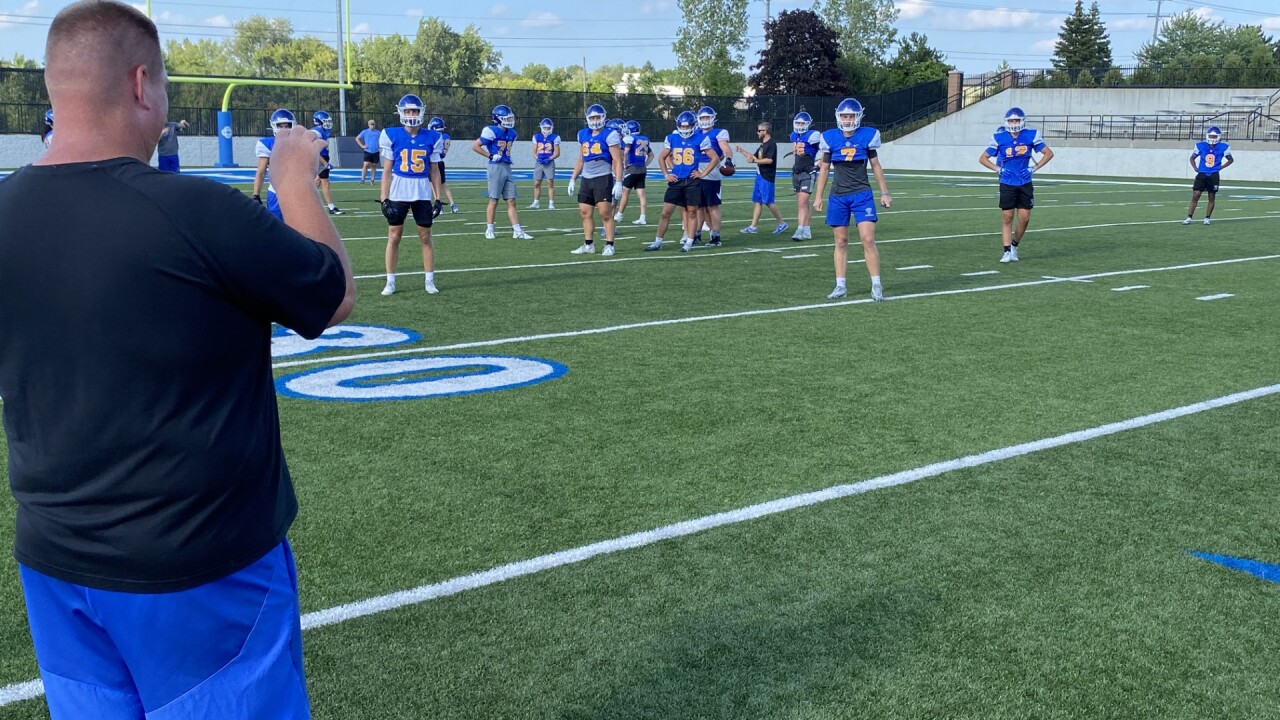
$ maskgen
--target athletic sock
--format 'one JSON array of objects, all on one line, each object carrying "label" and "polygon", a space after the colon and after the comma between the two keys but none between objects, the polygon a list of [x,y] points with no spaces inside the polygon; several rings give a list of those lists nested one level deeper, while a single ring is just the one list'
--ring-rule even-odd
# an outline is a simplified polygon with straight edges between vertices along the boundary
[{"label": "athletic sock", "polygon": [[426,272],[425,275],[426,285],[430,285],[434,284],[434,271],[430,272]]},{"label": "athletic sock", "polygon": [[1013,248],[1017,248],[1019,244],[1019,240],[1013,240],[1012,242],[1012,246]]},{"label": "athletic sock", "polygon": [[880,285],[881,281],[880,276],[874,275],[870,277],[872,285]]},{"label": "athletic sock", "polygon": [[846,277],[837,277],[836,280],[836,288],[846,288]]},{"label": "athletic sock", "polygon": [[513,231],[517,233],[523,232],[522,227],[519,223],[517,223],[513,225]]},{"label": "athletic sock", "polygon": [[494,232],[495,228],[495,224],[487,224],[487,231],[490,232]]}]

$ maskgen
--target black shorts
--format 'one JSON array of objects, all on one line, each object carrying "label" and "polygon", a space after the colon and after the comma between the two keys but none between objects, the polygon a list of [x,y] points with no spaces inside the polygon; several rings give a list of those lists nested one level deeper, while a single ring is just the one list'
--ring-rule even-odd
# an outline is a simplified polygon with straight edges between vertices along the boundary
[{"label": "black shorts", "polygon": [[627,169],[628,173],[623,176],[623,187],[630,189],[641,189],[645,188],[647,168],[637,167]]},{"label": "black shorts", "polygon": [[999,206],[1000,210],[1027,209],[1032,209],[1034,204],[1034,195],[1032,183],[1016,186],[1000,183]]},{"label": "black shorts", "polygon": [[440,185],[446,184],[445,165],[444,161],[439,161],[436,163],[440,178]]},{"label": "black shorts", "polygon": [[722,205],[721,194],[721,180],[707,180],[703,179],[700,184],[702,196],[698,206],[703,207],[712,207]]},{"label": "black shorts", "polygon": [[318,179],[329,179],[331,171],[331,165],[326,165],[318,174]]},{"label": "black shorts", "polygon": [[411,208],[414,219],[419,227],[431,227],[433,223],[433,201],[427,200],[410,201],[389,201],[388,206],[389,212],[383,212],[389,226],[403,226]]},{"label": "black shorts", "polygon": [[611,174],[592,178],[580,178],[580,183],[577,194],[578,203],[594,206],[600,203],[613,203],[612,186],[614,178]]},{"label": "black shorts", "polygon": [[694,208],[698,207],[702,200],[701,180],[697,178],[684,178],[669,184],[664,196],[664,203],[671,204],[679,207]]},{"label": "black shorts", "polygon": [[1220,174],[1216,173],[1209,174],[1203,173],[1198,173],[1195,178],[1193,186],[1193,191],[1206,192],[1210,194],[1216,194],[1219,188]]},{"label": "black shorts", "polygon": [[376,166],[381,164],[379,152],[363,152],[363,162],[366,163],[373,164]]}]

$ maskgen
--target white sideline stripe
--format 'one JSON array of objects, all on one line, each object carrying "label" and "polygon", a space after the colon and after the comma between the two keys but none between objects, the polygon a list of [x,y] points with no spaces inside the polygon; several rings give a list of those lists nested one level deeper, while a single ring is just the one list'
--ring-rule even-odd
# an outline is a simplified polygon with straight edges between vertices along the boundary
[{"label": "white sideline stripe", "polygon": [[[1150,182],[1134,181],[1070,179],[1053,177],[1042,175],[1045,184],[1074,184],[1151,187],[1186,188],[1187,183]],[[941,174],[937,175],[925,174],[897,173],[886,173],[886,177],[923,178],[930,179],[962,179],[966,180],[979,179],[988,180],[993,177],[991,173],[982,173],[970,175],[964,174]],[[1259,186],[1234,184],[1231,190],[1267,190],[1280,192],[1280,188],[1273,186]]]},{"label": "white sideline stripe", "polygon": [[819,255],[814,253],[812,254],[803,254],[785,255],[781,256],[781,259],[794,259],[816,257]]},{"label": "white sideline stripe", "polygon": [[1042,278],[1053,280],[1060,280],[1076,282],[1087,283],[1091,283],[1093,280],[1082,279],[1068,278],[1049,275],[1043,275]]},{"label": "white sideline stripe", "polygon": [[[643,260],[668,260],[694,256],[689,254],[649,254],[642,257],[628,257],[572,262],[463,268],[436,270],[437,274],[461,272],[498,271],[556,267],[594,262],[598,263],[625,262]],[[1181,220],[1157,220],[1041,228],[1030,228],[1025,232],[1036,233],[1083,230],[1138,225],[1181,224]],[[896,243],[998,236],[1000,230],[984,232],[889,239],[877,239],[877,245]],[[700,253],[695,257],[715,257],[758,252],[785,252],[781,250],[759,249]],[[1224,218],[1218,222],[1228,222],[1265,219],[1270,220],[1278,219],[1271,215]],[[385,279],[385,273],[356,275],[355,280],[376,279]],[[797,248],[813,249],[834,247],[834,243],[812,245],[801,245]],[[423,275],[425,271],[397,272],[399,276]],[[344,238],[344,240],[359,239],[385,239],[385,235],[374,238]]]},{"label": "white sideline stripe", "polygon": [[1113,291],[1120,292],[1129,291],[1139,289],[1145,289],[1150,286],[1144,285],[1130,285],[1120,287],[1112,288]]},{"label": "white sideline stripe", "polygon": [[[489,340],[466,342],[440,346],[392,350],[273,363],[272,368],[277,369],[382,357],[439,352],[610,333],[620,331],[715,320],[729,319],[866,304],[874,301],[870,298],[743,311],[719,314],[647,321],[582,330],[554,332]],[[936,291],[884,297],[886,301],[939,297],[1068,282],[1078,282],[1096,278],[1216,266],[1263,260],[1280,259],[1278,254],[1160,267],[1112,271],[1066,278],[1044,279],[969,288]]]},{"label": "white sideline stripe", "polygon": [[1209,301],[1234,297],[1234,295],[1229,293],[1223,293],[1221,294],[1217,294],[1198,297],[1195,299],[1202,301]]},{"label": "white sideline stripe", "polygon": [[932,265],[915,265],[909,266],[899,267],[895,270],[903,271],[923,269],[929,269],[933,267]]},{"label": "white sideline stripe", "polygon": [[999,274],[999,271],[995,270],[983,270],[985,271],[980,271],[964,273],[961,273],[962,276],[970,277],[975,276],[981,276],[988,275]]},{"label": "white sideline stripe", "polygon": [[[301,619],[302,629],[319,628],[427,602],[599,557],[675,539],[831,501],[935,477],[958,470],[973,468],[1144,427],[1280,393],[1280,383],[1245,391],[1103,425],[906,470],[854,483],[838,485],[701,517],[545,555],[438,582],[305,614]],[[44,693],[39,679],[0,687],[0,706],[38,697]]]}]

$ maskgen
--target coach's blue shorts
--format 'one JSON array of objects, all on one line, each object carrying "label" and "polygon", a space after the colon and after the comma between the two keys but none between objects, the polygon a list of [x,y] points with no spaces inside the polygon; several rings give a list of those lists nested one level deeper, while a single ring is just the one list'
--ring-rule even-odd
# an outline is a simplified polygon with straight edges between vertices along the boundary
[{"label": "coach's blue shorts", "polygon": [[767,181],[763,177],[757,176],[754,182],[752,194],[752,202],[765,205],[771,205],[775,203],[776,199],[776,192],[775,183]]},{"label": "coach's blue shorts", "polygon": [[832,227],[843,227],[864,222],[876,222],[878,218],[874,194],[870,189],[846,195],[832,195],[829,200],[826,218],[826,224]]},{"label": "coach's blue shorts", "polygon": [[266,205],[266,209],[278,218],[283,221],[283,216],[278,201],[278,196],[272,191],[267,192]]},{"label": "coach's blue shorts", "polygon": [[169,156],[158,156],[158,169],[163,172],[180,173],[180,164],[178,155],[171,155]]},{"label": "coach's blue shorts", "polygon": [[699,205],[701,207],[710,207],[722,205],[721,194],[721,180],[710,180],[703,178],[699,184],[702,193]]},{"label": "coach's blue shorts", "polygon": [[101,591],[57,580],[20,565],[20,572],[35,649],[52,720],[304,720],[311,717],[302,664],[301,634],[295,564],[287,541],[242,571],[196,588],[176,593],[146,594]]}]

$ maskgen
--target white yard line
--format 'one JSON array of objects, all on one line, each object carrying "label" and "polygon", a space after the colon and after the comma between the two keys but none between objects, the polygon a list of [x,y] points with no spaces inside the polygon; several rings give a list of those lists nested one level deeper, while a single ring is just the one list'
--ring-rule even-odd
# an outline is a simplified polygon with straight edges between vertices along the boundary
[{"label": "white yard line", "polygon": [[[853,483],[836,485],[650,529],[495,567],[482,571],[305,614],[301,619],[303,629],[314,629],[420,604],[600,557],[746,522],[873,491],[907,484],[961,470],[974,468],[1145,427],[1280,393],[1280,383],[1236,393],[1063,434],[934,463]],[[0,707],[43,695],[43,687],[39,679],[0,687]]]},{"label": "white yard line", "polygon": [[905,271],[925,269],[929,269],[933,267],[932,265],[914,265],[912,266],[897,267],[896,270],[901,271]]},{"label": "white yard line", "polygon": [[961,273],[962,276],[970,277],[977,276],[981,276],[999,274],[1000,271],[994,270],[985,270],[983,271],[978,271],[965,273]]},{"label": "white yard line", "polygon": [[818,257],[818,254],[814,253],[812,254],[804,254],[784,255],[780,258],[786,260],[789,259],[794,259],[805,258]]},{"label": "white yard line", "polygon": [[1118,292],[1122,292],[1140,289],[1145,289],[1150,286],[1144,285],[1130,285],[1120,287],[1112,288],[1112,290]]},{"label": "white yard line", "polygon": [[1220,293],[1222,294],[1217,294],[1197,297],[1196,300],[1205,301],[1210,301],[1234,297],[1234,294],[1226,293]]},{"label": "white yard line", "polygon": [[[279,369],[392,356],[454,351],[458,350],[564,338],[606,334],[621,331],[690,323],[834,308],[871,303],[869,298],[829,302],[639,322],[604,327],[457,343],[448,345],[382,351],[347,355],[331,356],[273,363],[273,369]],[[1112,271],[1060,278],[1051,278],[977,287],[888,296],[884,300],[893,301],[949,296],[1069,282],[1082,282],[1100,278],[1228,265],[1256,261],[1280,259],[1280,255],[1265,255],[1169,266]]]}]

